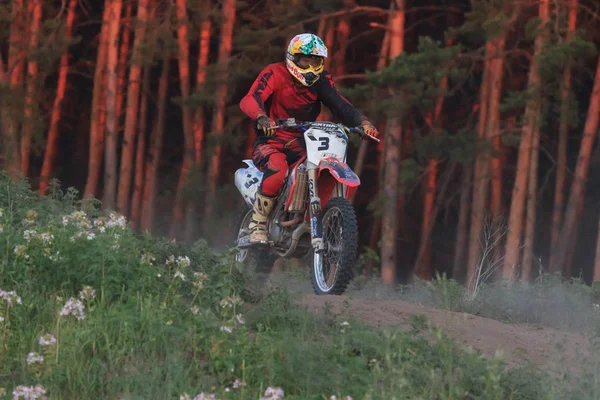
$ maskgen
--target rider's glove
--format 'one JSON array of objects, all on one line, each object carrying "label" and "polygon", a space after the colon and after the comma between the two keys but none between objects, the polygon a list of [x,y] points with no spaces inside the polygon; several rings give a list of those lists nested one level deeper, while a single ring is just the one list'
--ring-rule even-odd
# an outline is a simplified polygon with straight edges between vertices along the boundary
[{"label": "rider's glove", "polygon": [[373,137],[376,138],[380,135],[377,129],[368,121],[363,121],[361,125],[362,129],[365,134]]},{"label": "rider's glove", "polygon": [[265,115],[260,115],[257,119],[258,126],[263,132],[267,137],[271,136],[274,134],[275,130],[273,129],[276,125],[275,121],[274,121]]}]

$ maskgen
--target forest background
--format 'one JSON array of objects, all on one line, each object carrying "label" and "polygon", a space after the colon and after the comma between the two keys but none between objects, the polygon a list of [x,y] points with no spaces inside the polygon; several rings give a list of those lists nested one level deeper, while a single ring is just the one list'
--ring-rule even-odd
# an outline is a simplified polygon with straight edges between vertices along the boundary
[{"label": "forest background", "polygon": [[[0,4],[0,165],[14,181],[24,175],[41,194],[51,193],[57,186],[78,188],[83,198],[100,198],[103,208],[122,212],[137,230],[189,241],[205,238],[212,246],[231,245],[231,220],[243,202],[233,184],[233,173],[251,153],[255,135],[251,121],[239,110],[238,102],[267,63],[283,61],[287,43],[296,33],[313,32],[323,37],[330,53],[326,66],[342,92],[378,126],[384,138],[379,146],[353,139],[347,160],[363,182],[353,202],[359,215],[361,258],[357,272],[381,277],[385,283],[403,282],[414,276],[427,280],[441,273],[465,283],[469,289],[483,278],[500,277],[532,282],[543,270],[583,278],[587,283],[600,280],[599,189],[600,150],[596,141],[600,111],[600,60],[598,56],[600,4],[593,0],[450,0],[446,1],[376,0],[249,0],[198,1],[190,0],[11,0]],[[319,119],[332,119],[325,108]]]}]

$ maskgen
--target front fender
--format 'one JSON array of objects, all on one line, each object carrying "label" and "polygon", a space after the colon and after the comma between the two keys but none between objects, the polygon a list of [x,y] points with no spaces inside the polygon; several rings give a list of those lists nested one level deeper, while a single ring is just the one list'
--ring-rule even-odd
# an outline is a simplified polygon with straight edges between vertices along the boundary
[{"label": "front fender", "polygon": [[336,159],[332,158],[325,158],[319,163],[318,168],[318,173],[319,177],[323,170],[328,170],[334,179],[346,186],[354,188],[360,186],[360,179],[352,170],[348,165]]},{"label": "front fender", "polygon": [[[325,158],[318,164],[318,192],[322,202],[323,207],[329,199],[337,181],[347,187],[346,192],[346,198],[350,199],[360,184],[360,179],[351,169],[348,165],[334,158]],[[325,171],[329,173],[322,176],[322,174]]]}]

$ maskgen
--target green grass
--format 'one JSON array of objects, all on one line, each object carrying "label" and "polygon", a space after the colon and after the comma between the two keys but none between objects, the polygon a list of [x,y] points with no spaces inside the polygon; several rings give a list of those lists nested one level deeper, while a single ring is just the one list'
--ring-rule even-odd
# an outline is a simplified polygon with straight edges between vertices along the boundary
[{"label": "green grass", "polygon": [[[356,321],[329,313],[320,318],[296,306],[287,290],[274,287],[252,305],[245,286],[250,277],[234,259],[232,252],[217,252],[201,242],[187,245],[131,232],[117,215],[101,219],[94,203],[79,203],[75,192],[60,193],[55,187],[51,196],[39,199],[24,183],[16,185],[0,174],[0,288],[6,293],[14,291],[10,302],[0,298],[0,384],[9,399],[17,386],[41,385],[50,399],[187,399],[202,393],[214,393],[218,399],[260,399],[268,387],[284,389],[286,399],[341,399],[348,395],[355,399],[592,399],[600,388],[596,375],[569,377],[536,370],[532,365],[509,369],[500,358],[487,359],[474,352],[464,351],[440,330],[421,334],[424,324],[416,321],[413,330],[403,333],[396,329],[374,330]],[[80,300],[85,317],[79,320],[73,315],[60,315],[68,299]],[[43,354],[44,362],[28,364],[28,353]],[[42,347],[40,336],[52,334],[57,343]],[[94,296],[78,297],[86,285],[95,290]]]}]

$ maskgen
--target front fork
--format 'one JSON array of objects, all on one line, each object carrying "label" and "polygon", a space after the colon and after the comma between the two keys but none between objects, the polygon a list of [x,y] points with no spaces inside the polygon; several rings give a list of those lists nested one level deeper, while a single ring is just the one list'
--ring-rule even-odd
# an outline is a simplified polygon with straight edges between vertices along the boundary
[{"label": "front fork", "polygon": [[312,246],[316,252],[321,252],[324,250],[323,233],[321,209],[321,202],[318,196],[317,181],[317,168],[311,168],[307,170],[308,175],[309,187],[310,209],[309,207],[310,217],[311,241]]}]

